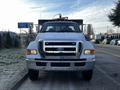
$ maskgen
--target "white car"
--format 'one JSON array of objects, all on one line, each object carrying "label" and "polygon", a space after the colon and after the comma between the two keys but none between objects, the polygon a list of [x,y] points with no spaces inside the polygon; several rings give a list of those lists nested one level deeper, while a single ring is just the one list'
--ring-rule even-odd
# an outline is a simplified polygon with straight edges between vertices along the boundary
[{"label": "white car", "polygon": [[120,46],[120,40],[118,40],[117,43],[118,46]]},{"label": "white car", "polygon": [[114,39],[110,41],[110,45],[117,45],[118,43],[118,39]]}]

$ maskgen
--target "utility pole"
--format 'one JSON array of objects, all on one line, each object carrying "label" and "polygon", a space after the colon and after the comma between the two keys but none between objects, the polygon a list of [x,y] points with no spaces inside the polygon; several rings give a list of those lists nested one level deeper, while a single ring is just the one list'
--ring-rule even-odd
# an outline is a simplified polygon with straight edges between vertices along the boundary
[{"label": "utility pole", "polygon": [[33,32],[33,23],[29,23],[29,34],[32,34]]}]

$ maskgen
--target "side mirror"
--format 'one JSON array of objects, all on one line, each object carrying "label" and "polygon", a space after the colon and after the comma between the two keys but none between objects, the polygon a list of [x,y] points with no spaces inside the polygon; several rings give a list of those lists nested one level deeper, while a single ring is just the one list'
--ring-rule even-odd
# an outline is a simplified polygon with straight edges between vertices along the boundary
[{"label": "side mirror", "polygon": [[88,41],[90,41],[90,37],[87,35],[85,35],[85,39]]}]

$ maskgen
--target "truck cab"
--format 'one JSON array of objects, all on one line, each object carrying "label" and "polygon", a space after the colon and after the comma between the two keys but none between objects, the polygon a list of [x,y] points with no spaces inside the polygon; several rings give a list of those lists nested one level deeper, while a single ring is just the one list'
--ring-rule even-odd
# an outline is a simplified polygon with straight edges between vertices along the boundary
[{"label": "truck cab", "polygon": [[91,80],[93,72],[95,61],[95,49],[91,42],[87,39],[86,38],[82,31],[83,22],[84,21],[80,19],[72,20],[60,18],[59,19],[43,20],[39,20],[38,22],[39,26],[42,26],[42,28],[40,28],[35,40],[30,42],[26,50],[26,62],[28,70],[28,75],[31,80],[37,80],[39,76],[39,73],[43,71],[45,72],[52,71],[73,71],[78,72],[82,71],[83,78],[86,80]]}]

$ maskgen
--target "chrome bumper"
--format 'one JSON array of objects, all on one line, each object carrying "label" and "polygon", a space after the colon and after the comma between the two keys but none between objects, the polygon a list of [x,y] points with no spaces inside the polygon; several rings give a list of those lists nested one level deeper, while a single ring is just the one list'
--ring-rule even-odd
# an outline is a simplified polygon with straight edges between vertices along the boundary
[{"label": "chrome bumper", "polygon": [[46,60],[48,59],[44,60],[40,59],[41,60],[30,59],[26,59],[26,61],[28,69],[36,69],[34,70],[38,69],[36,70],[51,71],[79,71],[86,70],[90,70],[94,68],[95,61],[94,57],[93,59],[88,59],[82,60],[84,59],[79,59],[73,60],[75,59],[71,60],[73,59],[69,60],[53,60],[55,59],[51,60]]}]

